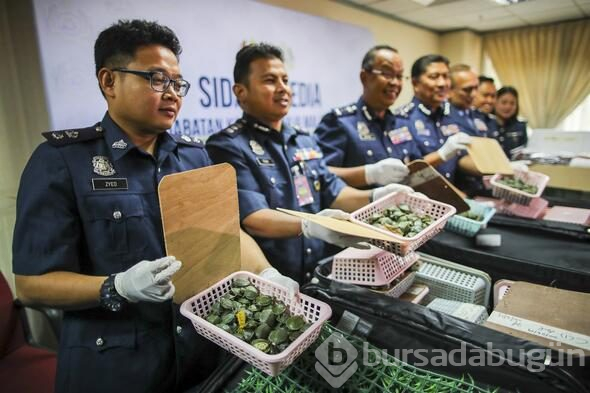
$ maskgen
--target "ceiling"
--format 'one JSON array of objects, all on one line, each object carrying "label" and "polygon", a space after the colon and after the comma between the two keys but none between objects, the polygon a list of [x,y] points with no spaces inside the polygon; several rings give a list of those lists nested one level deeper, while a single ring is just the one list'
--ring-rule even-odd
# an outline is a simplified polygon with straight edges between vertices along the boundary
[{"label": "ceiling", "polygon": [[[463,29],[468,29],[479,32],[537,25],[560,21],[579,19],[590,17],[590,0],[527,0],[518,4],[506,5],[499,4],[493,0],[342,0],[335,0],[341,3],[437,32],[445,32]],[[420,3],[430,3],[427,7]]]}]

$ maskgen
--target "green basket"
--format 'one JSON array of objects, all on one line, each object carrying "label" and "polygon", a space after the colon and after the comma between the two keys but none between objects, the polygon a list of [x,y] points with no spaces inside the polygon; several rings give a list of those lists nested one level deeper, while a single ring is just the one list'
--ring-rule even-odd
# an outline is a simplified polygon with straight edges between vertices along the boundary
[{"label": "green basket", "polygon": [[[475,393],[492,392],[492,390],[482,388],[476,385],[475,381],[469,376],[458,379],[418,368],[403,362],[358,338],[344,333],[329,325],[325,324],[317,341],[309,348],[289,367],[284,370],[282,374],[272,377],[256,369],[252,368],[231,393],[245,392],[260,393],[290,393],[357,392],[361,393],[404,392],[431,392],[435,393],[466,392]],[[381,361],[376,365],[371,367],[358,363],[358,370],[340,387],[336,389],[329,385],[315,369],[316,358],[315,353],[316,348],[334,332],[338,332],[355,347],[360,354],[363,350],[363,345],[380,353]]]}]

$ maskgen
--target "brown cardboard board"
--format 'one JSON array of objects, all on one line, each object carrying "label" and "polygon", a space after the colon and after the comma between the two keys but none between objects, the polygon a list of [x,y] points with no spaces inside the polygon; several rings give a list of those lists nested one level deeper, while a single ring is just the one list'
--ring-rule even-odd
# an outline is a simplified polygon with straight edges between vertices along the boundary
[{"label": "brown cardboard board", "polygon": [[[496,307],[490,318],[496,322],[487,321],[484,325],[492,329],[558,349],[569,349],[584,350],[586,356],[590,355],[590,350],[584,349],[579,345],[590,347],[590,294],[570,291],[523,282],[515,282]],[[576,333],[583,338],[576,338],[570,334],[562,334],[552,331],[552,327]],[[495,319],[494,314],[500,312],[501,319]],[[539,324],[547,325],[548,327],[535,326]],[[562,345],[555,345],[558,341]]]},{"label": "brown cardboard board", "polygon": [[290,210],[289,209],[277,208],[279,211],[316,223],[334,231],[345,234],[359,237],[375,239],[393,242],[395,242],[395,239],[380,232],[352,222],[308,213]]},{"label": "brown cardboard board", "polygon": [[227,163],[165,176],[160,183],[158,190],[159,195],[166,251],[166,255],[173,255],[183,263],[182,268],[174,275],[173,280],[176,290],[173,301],[180,303],[207,288],[232,273],[240,269],[240,237],[236,175],[234,169]]},{"label": "brown cardboard board", "polygon": [[416,160],[409,163],[408,166],[410,172],[408,185],[416,191],[420,192],[432,199],[452,205],[457,209],[457,213],[461,213],[469,210],[469,206],[464,200],[463,193],[460,191],[431,166],[426,161],[420,160]]},{"label": "brown cardboard board", "polygon": [[514,173],[506,156],[499,143],[494,138],[471,137],[471,142],[468,146],[468,152],[475,166],[479,172],[485,175],[498,173],[507,175],[511,175]]},{"label": "brown cardboard board", "polygon": [[564,189],[588,192],[590,192],[590,168],[576,167],[561,165],[533,164],[528,168],[532,171],[539,172],[548,175],[550,179],[547,187],[559,188]]}]

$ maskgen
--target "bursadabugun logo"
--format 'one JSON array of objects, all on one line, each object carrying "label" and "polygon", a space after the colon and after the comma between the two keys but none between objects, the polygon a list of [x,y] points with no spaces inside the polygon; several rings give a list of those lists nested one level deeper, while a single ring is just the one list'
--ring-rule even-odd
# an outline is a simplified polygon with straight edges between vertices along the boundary
[{"label": "bursadabugun logo", "polygon": [[339,388],[357,371],[358,367],[356,360],[358,353],[357,349],[339,333],[335,332],[330,335],[315,351],[315,355],[318,361],[315,364],[316,371],[334,388]]}]

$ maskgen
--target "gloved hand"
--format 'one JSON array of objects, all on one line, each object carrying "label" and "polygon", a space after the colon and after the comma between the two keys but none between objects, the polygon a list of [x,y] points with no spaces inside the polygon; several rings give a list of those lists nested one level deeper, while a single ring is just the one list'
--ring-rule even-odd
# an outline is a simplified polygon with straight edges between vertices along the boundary
[{"label": "gloved hand", "polygon": [[291,299],[295,297],[299,292],[299,286],[298,282],[286,276],[282,275],[274,268],[270,267],[262,271],[259,275],[260,277],[279,285],[287,288],[288,294],[288,298]]},{"label": "gloved hand", "polygon": [[370,201],[372,202],[385,196],[395,192],[409,193],[413,193],[415,191],[410,187],[405,185],[399,184],[389,184],[382,187],[374,188],[371,194]]},{"label": "gloved hand", "polygon": [[527,172],[529,171],[528,164],[532,163],[531,162],[527,160],[519,160],[517,161],[511,161],[510,164],[513,170],[525,172]]},{"label": "gloved hand", "polygon": [[[302,233],[307,238],[316,238],[341,247],[352,247],[362,249],[368,249],[371,247],[367,244],[359,244],[362,242],[366,242],[369,240],[365,238],[348,235],[331,230],[313,222],[306,220],[302,220]],[[349,220],[349,214],[343,211],[334,209],[325,209],[316,214],[322,216],[345,220]]]},{"label": "gloved hand", "polygon": [[175,292],[175,288],[171,281],[172,275],[178,271],[183,264],[172,256],[168,256],[152,261],[142,261],[133,266],[126,271],[116,275],[114,280],[115,288],[119,294],[131,302],[147,301],[150,302],[162,302],[171,298]]},{"label": "gloved hand", "polygon": [[459,151],[467,149],[467,145],[471,142],[470,136],[462,132],[459,132],[449,137],[445,143],[439,148],[438,152],[440,156],[443,161],[447,161],[452,158],[456,156]]},{"label": "gloved hand", "polygon": [[368,164],[364,166],[365,170],[365,180],[368,185],[386,185],[392,183],[398,183],[405,179],[409,175],[409,170],[405,164],[401,160],[393,158],[386,158],[374,164]]}]

